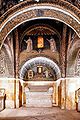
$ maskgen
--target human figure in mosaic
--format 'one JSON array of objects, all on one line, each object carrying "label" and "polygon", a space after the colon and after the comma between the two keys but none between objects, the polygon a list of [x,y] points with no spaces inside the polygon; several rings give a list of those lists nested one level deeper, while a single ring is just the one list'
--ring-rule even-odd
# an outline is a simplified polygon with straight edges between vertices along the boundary
[{"label": "human figure in mosaic", "polygon": [[50,50],[53,52],[57,51],[56,50],[56,43],[53,37],[52,36],[50,40],[46,39],[49,41],[50,45]]},{"label": "human figure in mosaic", "polygon": [[48,78],[48,70],[46,70],[45,73],[46,78]]},{"label": "human figure in mosaic", "polygon": [[27,41],[25,40],[23,41],[25,41],[27,45],[27,51],[30,52],[33,48],[32,41],[30,37],[29,38]]}]

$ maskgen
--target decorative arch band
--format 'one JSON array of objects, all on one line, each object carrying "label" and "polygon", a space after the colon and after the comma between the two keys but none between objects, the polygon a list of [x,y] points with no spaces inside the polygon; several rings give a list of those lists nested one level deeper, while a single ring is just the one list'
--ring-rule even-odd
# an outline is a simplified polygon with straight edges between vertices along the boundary
[{"label": "decorative arch band", "polygon": [[61,77],[61,73],[60,69],[56,63],[48,58],[44,57],[37,57],[33,58],[27,61],[22,67],[20,71],[20,79],[24,79],[24,77],[27,71],[31,66],[39,63],[40,64],[45,64],[49,66],[49,67],[53,69],[53,71],[55,71],[57,78],[60,78]]},{"label": "decorative arch band", "polygon": [[[39,4],[28,5],[24,7],[23,5],[23,7],[19,7],[19,9],[15,11],[14,11],[1,22],[0,29],[0,41],[1,47],[3,43],[6,38],[10,32],[16,28],[23,23],[24,23],[30,20],[39,19],[43,19],[47,18],[48,19],[52,19],[60,21],[64,23],[73,29],[80,38],[80,21],[79,16],[74,13],[74,12],[69,10],[69,9],[64,8],[64,5],[63,7],[58,4],[56,7],[54,3],[53,4],[49,3],[37,3]],[[14,7],[11,9],[12,10]]]}]

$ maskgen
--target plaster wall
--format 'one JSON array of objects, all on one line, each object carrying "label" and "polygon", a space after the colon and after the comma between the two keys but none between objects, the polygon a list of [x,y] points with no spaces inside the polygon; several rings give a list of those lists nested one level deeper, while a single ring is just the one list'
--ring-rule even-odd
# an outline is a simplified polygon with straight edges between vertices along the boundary
[{"label": "plaster wall", "polygon": [[3,79],[4,78],[1,79],[0,77],[0,88],[4,88],[5,90],[6,98],[5,103],[5,107],[8,108],[14,108],[14,80],[10,80],[5,78]]},{"label": "plaster wall", "polygon": [[75,92],[79,87],[80,89],[80,76],[79,78],[75,77],[76,78],[66,78],[66,109],[70,109],[68,110],[72,109],[76,109],[75,96]]},{"label": "plaster wall", "polygon": [[[60,106],[62,110],[63,109],[74,110],[76,109],[75,95],[75,91],[80,88],[80,78],[74,77],[76,78],[62,78],[56,81],[56,82],[53,86],[53,97],[51,98],[53,98],[52,102],[53,100],[53,105],[55,104],[56,106]],[[15,108],[15,104],[16,104],[16,108],[20,107],[19,106],[19,80],[16,80],[16,93],[15,90],[15,80],[13,79],[8,78],[8,79],[6,78],[2,79],[4,78],[0,78],[0,88],[5,88],[6,98],[5,102],[6,106],[6,108]],[[60,89],[57,88],[61,87],[60,88]]]}]

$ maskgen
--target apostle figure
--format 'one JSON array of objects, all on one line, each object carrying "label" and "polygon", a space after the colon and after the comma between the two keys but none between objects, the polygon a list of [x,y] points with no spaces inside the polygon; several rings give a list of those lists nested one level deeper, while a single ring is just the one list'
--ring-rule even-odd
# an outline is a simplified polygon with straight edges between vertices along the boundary
[{"label": "apostle figure", "polygon": [[46,70],[45,73],[46,78],[48,78],[48,70]]},{"label": "apostle figure", "polygon": [[32,41],[30,37],[29,38],[27,41],[25,40],[23,41],[25,41],[27,45],[27,51],[30,52],[33,48]]},{"label": "apostle figure", "polygon": [[50,40],[46,39],[49,41],[50,45],[50,50],[53,52],[57,51],[56,50],[56,43],[53,37],[52,36]]}]

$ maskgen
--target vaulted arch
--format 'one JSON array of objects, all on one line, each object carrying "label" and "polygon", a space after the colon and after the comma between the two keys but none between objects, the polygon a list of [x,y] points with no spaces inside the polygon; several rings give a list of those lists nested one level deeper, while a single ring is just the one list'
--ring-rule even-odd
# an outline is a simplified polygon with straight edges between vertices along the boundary
[{"label": "vaulted arch", "polygon": [[[45,2],[47,1],[37,3],[27,4],[27,2],[26,1],[22,3],[17,5],[12,8],[1,17],[0,22],[1,22],[0,29],[0,42],[1,46],[5,39],[8,35],[10,32],[23,23],[24,23],[30,20],[47,18],[48,19],[54,19],[62,22],[66,24],[74,30],[79,37],[80,37],[80,22],[79,13],[79,9],[78,9],[69,3],[65,1],[60,0],[56,2],[52,1],[49,3]],[[70,7],[67,7],[68,6]]]}]

